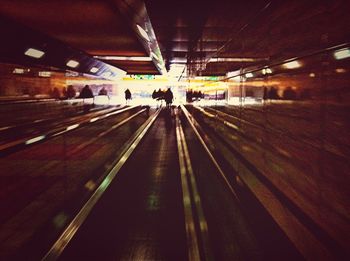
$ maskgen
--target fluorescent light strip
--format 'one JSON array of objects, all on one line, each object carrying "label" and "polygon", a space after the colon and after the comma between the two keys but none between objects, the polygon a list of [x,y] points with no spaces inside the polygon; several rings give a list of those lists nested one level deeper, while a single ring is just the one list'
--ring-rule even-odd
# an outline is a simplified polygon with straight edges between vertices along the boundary
[{"label": "fluorescent light strip", "polygon": [[37,49],[31,48],[29,48],[29,50],[28,48],[24,54],[31,57],[39,59],[40,58],[46,53],[42,51]]},{"label": "fluorescent light strip", "polygon": [[25,142],[26,145],[29,145],[39,141],[45,139],[45,137],[47,136],[44,135],[40,136],[30,139]]},{"label": "fluorescent light strip", "polygon": [[253,73],[246,73],[245,76],[247,78],[252,78],[254,76]]},{"label": "fluorescent light strip", "polygon": [[79,65],[79,62],[74,60],[69,60],[66,64],[68,67],[75,68]]},{"label": "fluorescent light strip", "polygon": [[76,124],[69,126],[65,129],[68,131],[72,130],[78,127],[79,127],[80,124]]},{"label": "fluorescent light strip", "polygon": [[107,60],[122,61],[152,61],[152,59],[151,57],[133,56],[135,57],[123,56],[95,56],[93,57],[99,59],[103,60]]},{"label": "fluorescent light strip", "polygon": [[296,61],[293,61],[285,63],[282,65],[284,68],[290,69],[293,69],[301,67],[302,65],[300,62]]},{"label": "fluorescent light strip", "polygon": [[147,33],[141,26],[137,24],[137,26],[136,24],[138,30],[140,34],[145,40],[150,41],[150,39]]},{"label": "fluorescent light strip", "polygon": [[339,60],[349,58],[350,56],[350,49],[348,48],[344,49],[343,49],[335,51],[334,54],[335,59]]},{"label": "fluorescent light strip", "polygon": [[254,62],[259,61],[266,60],[266,58],[210,58],[209,62]]},{"label": "fluorescent light strip", "polygon": [[91,123],[96,121],[99,120],[99,117],[97,117],[90,119],[90,121]]}]

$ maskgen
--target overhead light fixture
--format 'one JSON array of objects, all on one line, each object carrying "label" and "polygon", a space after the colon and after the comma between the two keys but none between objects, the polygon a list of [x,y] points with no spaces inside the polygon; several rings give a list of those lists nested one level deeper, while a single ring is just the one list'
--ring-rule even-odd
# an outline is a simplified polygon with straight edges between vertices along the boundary
[{"label": "overhead light fixture", "polygon": [[344,73],[347,71],[343,68],[338,68],[334,71],[337,73]]},{"label": "overhead light fixture", "polygon": [[317,76],[316,75],[315,73],[311,73],[310,72],[309,77],[313,78]]},{"label": "overhead light fixture", "polygon": [[90,70],[91,73],[95,73],[99,71],[99,68],[95,67],[92,67]]},{"label": "overhead light fixture", "polygon": [[350,49],[348,48],[344,49],[343,49],[335,51],[334,54],[335,59],[339,60],[349,58],[350,56]]},{"label": "overhead light fixture", "polygon": [[95,56],[93,57],[101,60],[105,60],[122,61],[152,61],[152,58],[150,57],[139,57],[133,56],[135,57],[123,56]]},{"label": "overhead light fixture", "polygon": [[263,76],[264,75],[268,74],[272,74],[272,70],[269,68],[263,68],[262,71]]},{"label": "overhead light fixture", "polygon": [[24,54],[31,57],[39,59],[40,58],[46,53],[42,51],[37,49],[31,48],[30,48],[26,50]]},{"label": "overhead light fixture", "polygon": [[79,65],[79,62],[74,60],[69,60],[66,64],[68,67],[75,68]]},{"label": "overhead light fixture", "polygon": [[15,68],[13,71],[14,74],[24,74],[25,72],[25,70],[21,68]]},{"label": "overhead light fixture", "polygon": [[210,57],[209,62],[251,62],[264,61],[268,59],[266,58],[222,58],[216,57],[218,58],[211,58]]},{"label": "overhead light fixture", "polygon": [[51,76],[51,72],[47,71],[39,71],[38,74],[38,76],[43,77],[50,77]]},{"label": "overhead light fixture", "polygon": [[293,69],[301,67],[302,65],[300,62],[296,61],[292,61],[290,62],[284,63],[282,66],[287,69]]},{"label": "overhead light fixture", "polygon": [[246,73],[245,76],[245,78],[252,78],[254,76],[253,73]]},{"label": "overhead light fixture", "polygon": [[140,34],[145,40],[150,41],[150,39],[147,33],[141,26],[137,24],[137,28]]}]

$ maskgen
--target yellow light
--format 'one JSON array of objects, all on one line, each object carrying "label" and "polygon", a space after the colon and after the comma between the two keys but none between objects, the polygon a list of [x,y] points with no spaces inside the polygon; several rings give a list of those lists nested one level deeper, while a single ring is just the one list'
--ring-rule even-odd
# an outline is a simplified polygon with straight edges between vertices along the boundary
[{"label": "yellow light", "polygon": [[37,49],[31,48],[29,48],[29,50],[28,48],[24,54],[31,57],[39,59],[40,58],[46,53],[42,51]]},{"label": "yellow light", "polygon": [[79,65],[79,62],[78,62],[74,60],[69,60],[66,64],[68,67],[75,68]]}]

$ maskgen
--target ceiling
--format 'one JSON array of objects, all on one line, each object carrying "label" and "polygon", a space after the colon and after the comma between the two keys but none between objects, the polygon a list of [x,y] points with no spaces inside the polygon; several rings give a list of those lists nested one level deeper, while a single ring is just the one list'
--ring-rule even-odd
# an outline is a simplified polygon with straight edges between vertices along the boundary
[{"label": "ceiling", "polygon": [[[115,66],[131,74],[159,74],[164,66],[168,70],[175,64],[182,64],[187,66],[186,72],[191,75],[224,75],[228,72],[238,70],[243,67],[264,65],[276,61],[309,54],[331,46],[349,42],[350,36],[350,1],[332,0],[311,0],[307,1],[297,0],[252,0],[248,1],[238,0],[184,1],[144,0],[92,0],[88,1],[78,0],[48,0],[44,1],[34,0],[30,1],[20,0],[1,0],[0,15],[20,25],[45,35],[76,50],[81,51],[92,59]],[[102,56],[141,57],[150,57],[147,61],[115,60],[105,60]],[[137,29],[138,24],[147,31],[149,39],[145,40]]]}]

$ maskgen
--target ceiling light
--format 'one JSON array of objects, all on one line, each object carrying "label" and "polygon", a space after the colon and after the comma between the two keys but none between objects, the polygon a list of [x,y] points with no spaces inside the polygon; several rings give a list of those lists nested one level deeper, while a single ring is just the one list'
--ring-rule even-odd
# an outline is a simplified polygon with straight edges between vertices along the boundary
[{"label": "ceiling light", "polygon": [[347,71],[343,68],[338,68],[334,71],[336,71],[336,73],[344,73]]},{"label": "ceiling light", "polygon": [[37,49],[31,48],[29,48],[29,50],[28,48],[24,54],[31,57],[35,58],[39,58],[38,59],[42,57],[42,56],[46,53],[42,51]]},{"label": "ceiling light", "polygon": [[251,62],[264,61],[268,59],[266,58],[222,58],[216,57],[218,58],[211,58],[210,57],[209,62]]},{"label": "ceiling light", "polygon": [[140,34],[145,40],[150,41],[150,39],[147,33],[142,27],[137,24],[137,28]]},{"label": "ceiling light", "polygon": [[247,78],[252,78],[254,76],[253,73],[246,73],[245,76]]},{"label": "ceiling light", "polygon": [[68,67],[75,68],[79,65],[79,62],[78,62],[74,60],[69,60],[66,64]]},{"label": "ceiling light", "polygon": [[343,59],[348,58],[350,57],[350,49],[348,48],[344,49],[343,49],[335,51],[334,54],[335,59],[339,60]]},{"label": "ceiling light", "polygon": [[314,78],[316,76],[315,73],[311,73],[310,72],[309,77]]},{"label": "ceiling light", "polygon": [[99,71],[99,68],[95,67],[92,67],[90,70],[91,73],[95,73]]},{"label": "ceiling light", "polygon": [[272,70],[269,68],[264,68],[263,67],[262,72],[263,75],[270,74],[272,73]]},{"label": "ceiling light", "polygon": [[293,69],[301,67],[302,65],[300,62],[296,61],[290,61],[292,62],[288,62],[282,65],[284,68],[289,69]]},{"label": "ceiling light", "polygon": [[47,71],[39,71],[38,74],[38,76],[43,77],[50,77],[51,76],[51,72]]},{"label": "ceiling light", "polygon": [[102,60],[106,60],[123,61],[152,61],[152,58],[150,57],[135,57],[137,56],[132,57],[126,56],[95,56],[93,57]]},{"label": "ceiling light", "polygon": [[25,70],[21,68],[15,68],[13,71],[14,74],[24,74]]}]

